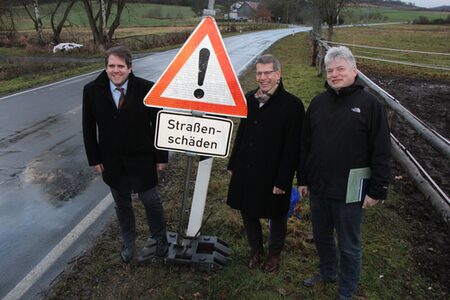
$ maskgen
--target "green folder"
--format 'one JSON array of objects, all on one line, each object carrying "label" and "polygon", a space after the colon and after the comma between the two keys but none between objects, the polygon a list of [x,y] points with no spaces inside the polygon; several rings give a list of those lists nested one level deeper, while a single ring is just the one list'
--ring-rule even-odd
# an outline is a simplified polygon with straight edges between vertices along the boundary
[{"label": "green folder", "polygon": [[370,182],[371,170],[368,166],[367,168],[362,168],[350,169],[347,186],[346,199],[346,203],[351,203],[358,202],[363,200],[366,194],[369,182]]}]

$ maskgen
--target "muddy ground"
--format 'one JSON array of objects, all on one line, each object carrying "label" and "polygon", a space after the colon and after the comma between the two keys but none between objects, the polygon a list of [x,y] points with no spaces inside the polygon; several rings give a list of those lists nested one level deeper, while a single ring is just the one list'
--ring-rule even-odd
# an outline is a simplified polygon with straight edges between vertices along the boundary
[{"label": "muddy ground", "polygon": [[[403,204],[385,203],[390,207],[398,211],[401,216],[416,228],[414,235],[410,238],[414,247],[410,250],[414,257],[417,264],[421,270],[431,278],[441,282],[442,286],[447,288],[447,296],[450,291],[450,225],[444,222],[439,215],[432,207],[431,202],[424,197],[412,183],[406,172],[398,164],[394,163],[392,175],[392,185],[395,190],[401,192],[406,196]],[[388,75],[367,71],[365,73],[376,83],[397,99],[401,104],[447,139],[450,138],[450,81],[420,80],[403,76]],[[391,131],[399,140],[413,155],[444,191],[448,196],[450,192],[450,186],[449,182],[450,166],[448,159],[434,149],[422,138],[402,119],[392,112],[388,110]]]}]

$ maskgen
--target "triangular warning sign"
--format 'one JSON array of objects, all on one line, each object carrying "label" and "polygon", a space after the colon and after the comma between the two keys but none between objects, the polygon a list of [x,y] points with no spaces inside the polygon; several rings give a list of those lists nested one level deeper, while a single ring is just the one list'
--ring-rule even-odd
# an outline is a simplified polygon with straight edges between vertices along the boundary
[{"label": "triangular warning sign", "polygon": [[197,27],[144,99],[144,104],[148,106],[179,109],[193,111],[198,111],[221,115],[243,117],[247,117],[247,108],[245,98],[231,63],[218,28],[214,20],[210,17],[206,17]]}]

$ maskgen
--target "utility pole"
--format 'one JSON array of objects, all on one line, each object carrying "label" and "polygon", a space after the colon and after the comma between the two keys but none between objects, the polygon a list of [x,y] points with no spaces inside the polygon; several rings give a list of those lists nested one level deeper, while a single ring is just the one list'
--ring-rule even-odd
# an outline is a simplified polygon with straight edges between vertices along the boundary
[{"label": "utility pole", "polygon": [[214,9],[215,0],[209,0],[208,4],[208,8],[203,10],[203,17],[204,17],[208,16],[215,17],[216,13],[216,11]]}]

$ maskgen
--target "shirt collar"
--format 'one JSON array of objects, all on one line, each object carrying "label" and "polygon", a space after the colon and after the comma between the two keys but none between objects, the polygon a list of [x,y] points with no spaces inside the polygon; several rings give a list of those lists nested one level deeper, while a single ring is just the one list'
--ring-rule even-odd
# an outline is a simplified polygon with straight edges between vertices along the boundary
[{"label": "shirt collar", "polygon": [[[110,89],[112,93],[116,92],[116,88],[118,88],[110,79],[109,81]],[[128,81],[127,79],[121,87],[124,88],[124,93],[126,94],[127,91]]]}]

